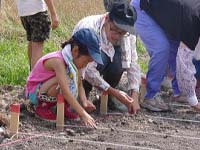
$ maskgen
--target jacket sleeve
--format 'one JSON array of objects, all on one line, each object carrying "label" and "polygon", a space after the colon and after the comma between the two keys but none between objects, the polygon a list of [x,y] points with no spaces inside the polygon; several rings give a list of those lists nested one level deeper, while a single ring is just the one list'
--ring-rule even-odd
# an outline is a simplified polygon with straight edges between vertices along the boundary
[{"label": "jacket sleeve", "polygon": [[101,89],[102,90],[107,91],[110,86],[100,75],[99,71],[96,69],[97,65],[97,63],[96,62],[92,62],[88,64],[85,70],[84,75],[85,80],[86,80],[91,84],[96,87]]},{"label": "jacket sleeve", "polygon": [[139,92],[139,88],[141,80],[141,72],[140,67],[138,63],[138,58],[136,48],[136,36],[134,35],[131,35],[124,37],[122,41],[122,50],[123,48],[126,52],[127,58],[126,57],[127,61],[129,58],[129,62],[130,62],[126,70],[127,70],[128,86],[128,90],[133,90],[137,92]]}]

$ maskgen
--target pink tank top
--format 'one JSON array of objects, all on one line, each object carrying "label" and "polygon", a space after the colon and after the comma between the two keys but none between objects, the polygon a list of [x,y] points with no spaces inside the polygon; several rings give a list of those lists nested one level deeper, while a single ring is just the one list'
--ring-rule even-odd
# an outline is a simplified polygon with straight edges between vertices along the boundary
[{"label": "pink tank top", "polygon": [[55,58],[59,58],[63,60],[64,61],[61,51],[54,51],[56,52],[52,52],[40,58],[35,65],[33,69],[28,77],[26,84],[26,95],[31,92],[31,93],[35,91],[35,87],[36,88],[38,84],[42,83],[55,76],[56,75],[54,71],[50,71],[48,70],[44,67],[44,63],[47,59],[57,57]]}]

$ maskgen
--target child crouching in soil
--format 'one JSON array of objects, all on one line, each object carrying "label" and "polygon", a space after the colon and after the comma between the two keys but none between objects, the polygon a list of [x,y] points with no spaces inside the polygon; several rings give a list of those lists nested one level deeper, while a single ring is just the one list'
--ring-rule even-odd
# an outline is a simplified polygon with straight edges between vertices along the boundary
[{"label": "child crouching in soil", "polygon": [[[78,70],[85,67],[90,62],[95,61],[98,63],[103,64],[101,57],[99,46],[99,40],[97,36],[93,30],[87,29],[82,29],[74,34],[70,40],[62,44],[62,50],[58,51],[52,52],[46,55],[39,59],[31,72],[27,80],[26,87],[26,96],[30,99],[31,103],[36,104],[36,115],[43,119],[51,121],[56,121],[56,114],[52,111],[52,107],[56,106],[56,96],[61,92],[65,100],[65,116],[68,118],[75,118],[80,116],[84,122],[86,126],[96,127],[94,119],[81,107],[77,100],[78,94],[83,104],[83,107],[92,109],[91,108],[95,109],[95,106],[87,100],[84,89],[81,82]],[[72,112],[71,107],[75,110],[78,114]]]}]

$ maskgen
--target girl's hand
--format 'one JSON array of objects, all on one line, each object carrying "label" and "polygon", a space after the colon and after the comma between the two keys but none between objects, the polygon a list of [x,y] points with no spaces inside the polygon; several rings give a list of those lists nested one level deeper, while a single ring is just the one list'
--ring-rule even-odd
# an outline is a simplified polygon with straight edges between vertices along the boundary
[{"label": "girl's hand", "polygon": [[95,128],[96,130],[97,127],[94,119],[87,113],[84,113],[86,114],[82,117],[81,117],[84,123],[87,127]]},{"label": "girl's hand", "polygon": [[91,102],[88,100],[84,100],[83,102],[82,100],[82,105],[85,110],[90,113],[91,112],[95,111],[96,110],[96,106]]}]

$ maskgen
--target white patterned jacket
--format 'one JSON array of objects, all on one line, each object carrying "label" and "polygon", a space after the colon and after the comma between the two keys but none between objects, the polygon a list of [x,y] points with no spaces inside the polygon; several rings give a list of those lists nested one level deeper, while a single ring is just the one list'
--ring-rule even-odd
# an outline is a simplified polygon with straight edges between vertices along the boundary
[{"label": "white patterned jacket", "polygon": [[[136,46],[136,37],[135,35],[131,35],[127,33],[118,43],[117,45],[120,45],[122,50],[122,67],[126,69],[127,73],[128,83],[128,90],[134,90],[137,92],[139,91],[140,79],[140,68],[137,62],[138,56],[137,57]],[[73,31],[73,33],[74,33],[83,28],[90,28],[94,30],[97,34],[100,40],[100,46],[101,50],[107,54],[111,61],[112,61],[115,51],[113,45],[107,39],[104,29],[105,18],[107,14],[106,12],[105,14],[99,15],[89,16],[84,18],[78,22]],[[94,86],[99,87],[106,91],[110,86],[100,75],[97,69],[96,68],[97,64],[94,62],[88,64],[84,71],[83,76],[86,80]]]}]

